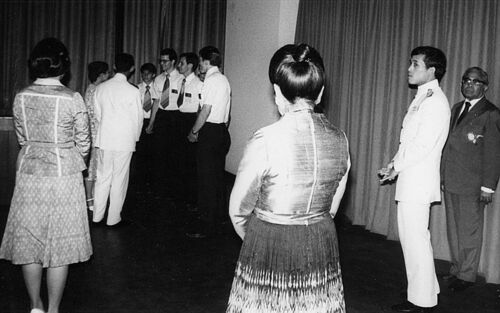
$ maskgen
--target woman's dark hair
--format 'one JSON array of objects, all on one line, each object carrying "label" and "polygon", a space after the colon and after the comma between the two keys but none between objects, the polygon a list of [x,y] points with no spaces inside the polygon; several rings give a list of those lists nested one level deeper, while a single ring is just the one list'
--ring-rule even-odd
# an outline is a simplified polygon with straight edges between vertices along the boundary
[{"label": "woman's dark hair", "polygon": [[31,78],[42,78],[55,77],[66,74],[70,71],[70,62],[68,50],[62,42],[55,38],[45,38],[36,44],[30,54],[28,65]]},{"label": "woman's dark hair", "polygon": [[109,68],[108,64],[106,62],[100,61],[95,61],[88,64],[88,77],[91,83],[94,83],[101,74],[108,72]]},{"label": "woman's dark hair", "polygon": [[293,104],[299,97],[311,101],[315,101],[318,97],[324,84],[324,66],[322,58],[314,48],[306,44],[288,44],[277,50],[271,59],[269,67],[269,77],[272,84],[277,84],[280,88],[285,98]]}]

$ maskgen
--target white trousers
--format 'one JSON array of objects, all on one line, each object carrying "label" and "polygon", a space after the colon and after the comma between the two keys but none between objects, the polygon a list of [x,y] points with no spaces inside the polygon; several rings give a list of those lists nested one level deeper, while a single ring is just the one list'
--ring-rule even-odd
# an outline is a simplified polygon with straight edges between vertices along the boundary
[{"label": "white trousers", "polygon": [[99,222],[104,218],[108,197],[110,202],[106,225],[114,225],[121,221],[121,213],[128,187],[130,167],[130,163],[133,152],[113,151],[98,149],[97,156],[97,177],[95,185],[93,222]]},{"label": "white trousers", "polygon": [[398,228],[400,240],[403,252],[408,283],[407,293],[409,302],[422,307],[432,307],[437,305],[437,296],[440,290],[435,271],[433,253],[428,226],[429,222],[430,204],[419,204],[404,202],[398,202]]}]

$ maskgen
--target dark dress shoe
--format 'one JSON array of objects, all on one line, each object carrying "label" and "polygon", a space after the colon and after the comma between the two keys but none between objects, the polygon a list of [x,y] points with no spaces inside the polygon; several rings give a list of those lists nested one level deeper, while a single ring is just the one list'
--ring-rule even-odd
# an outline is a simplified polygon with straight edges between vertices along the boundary
[{"label": "dark dress shoe", "polygon": [[408,301],[405,301],[405,302],[391,306],[392,310],[397,312],[414,313],[429,313],[434,311],[434,307],[423,307],[417,306],[412,303]]},{"label": "dark dress shoe", "polygon": [[451,290],[455,292],[459,292],[464,290],[474,285],[474,283],[472,282],[462,280],[457,278],[456,280],[451,283],[448,287]]},{"label": "dark dress shoe", "polygon": [[207,237],[207,233],[200,231],[193,231],[195,230],[186,232],[186,236],[190,238],[199,239],[205,238]]},{"label": "dark dress shoe", "polygon": [[449,282],[453,281],[457,279],[455,275],[449,274],[442,274],[438,275],[438,278],[440,278],[444,281]]},{"label": "dark dress shoe", "polygon": [[121,220],[121,221],[115,224],[111,225],[106,225],[110,228],[115,229],[122,228],[128,226],[130,226],[132,224],[131,221],[127,220]]}]

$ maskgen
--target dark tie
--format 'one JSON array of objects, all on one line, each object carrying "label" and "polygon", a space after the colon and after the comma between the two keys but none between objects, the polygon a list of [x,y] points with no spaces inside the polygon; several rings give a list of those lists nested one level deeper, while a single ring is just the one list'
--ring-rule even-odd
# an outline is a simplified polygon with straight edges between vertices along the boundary
[{"label": "dark tie", "polygon": [[166,108],[168,106],[169,102],[169,89],[170,85],[169,78],[169,74],[166,74],[166,78],[162,91],[162,99],[160,104],[162,108]]},{"label": "dark tie", "polygon": [[459,125],[462,120],[464,119],[468,112],[470,108],[471,104],[470,102],[466,101],[465,103],[465,107],[461,114],[460,115],[457,121],[456,125]]},{"label": "dark tie", "polygon": [[169,74],[166,74],[166,81],[165,79],[164,85],[162,91],[164,92],[168,89],[170,85],[169,78]]},{"label": "dark tie", "polygon": [[144,111],[149,112],[151,109],[151,101],[150,86],[146,86],[146,90],[144,96],[144,100],[143,107]]},{"label": "dark tie", "polygon": [[177,104],[179,108],[183,103],[184,95],[184,91],[186,79],[184,78],[182,81],[182,83],[179,95],[177,100]]}]

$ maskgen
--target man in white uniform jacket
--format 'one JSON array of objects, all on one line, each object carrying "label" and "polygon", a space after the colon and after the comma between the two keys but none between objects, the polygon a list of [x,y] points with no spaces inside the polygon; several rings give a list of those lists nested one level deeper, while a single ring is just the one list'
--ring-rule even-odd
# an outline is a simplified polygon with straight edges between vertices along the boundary
[{"label": "man in white uniform jacket", "polygon": [[108,197],[110,202],[106,225],[111,226],[118,225],[121,220],[121,213],[128,186],[130,161],[140,135],[143,122],[143,112],[140,93],[138,89],[126,80],[135,71],[133,55],[127,54],[117,54],[115,61],[116,76],[98,86],[95,93],[95,110],[98,127],[95,145],[98,147],[97,176],[95,188],[95,206],[93,216],[93,222],[100,222],[105,214]]},{"label": "man in white uniform jacket", "polygon": [[437,295],[440,291],[435,272],[433,254],[428,227],[429,219],[430,203],[441,200],[440,183],[440,163],[442,150],[448,135],[450,115],[450,108],[448,100],[439,86],[439,82],[445,74],[446,68],[446,57],[442,51],[433,47],[424,46],[415,48],[411,54],[410,66],[408,70],[408,84],[418,86],[418,90],[414,99],[410,105],[404,119],[400,137],[399,149],[392,161],[384,168],[379,171],[382,182],[394,180],[398,176],[395,199],[398,203],[398,230],[403,252],[408,282],[407,295],[408,301],[392,306],[393,311],[404,312],[431,312],[437,304]]}]

